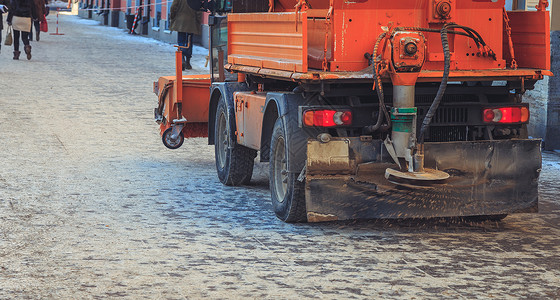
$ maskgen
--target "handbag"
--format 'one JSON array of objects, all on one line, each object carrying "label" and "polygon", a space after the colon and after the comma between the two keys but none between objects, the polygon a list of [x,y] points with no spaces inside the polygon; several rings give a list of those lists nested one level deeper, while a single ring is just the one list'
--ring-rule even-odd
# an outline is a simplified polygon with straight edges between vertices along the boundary
[{"label": "handbag", "polygon": [[14,16],[12,20],[12,24],[13,30],[16,30],[24,32],[30,32],[31,28],[31,18],[29,17],[22,17]]},{"label": "handbag", "polygon": [[44,32],[48,32],[48,22],[47,24],[46,18],[42,18],[44,19],[40,21],[40,31]]},{"label": "handbag", "polygon": [[7,31],[8,32],[5,41],[5,45],[7,46],[11,46],[13,42],[12,27],[10,26],[8,26]]}]

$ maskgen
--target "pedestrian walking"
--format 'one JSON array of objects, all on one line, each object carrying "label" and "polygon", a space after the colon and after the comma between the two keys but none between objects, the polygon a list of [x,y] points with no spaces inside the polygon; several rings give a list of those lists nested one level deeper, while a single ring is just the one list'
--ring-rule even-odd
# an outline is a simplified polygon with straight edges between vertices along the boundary
[{"label": "pedestrian walking", "polygon": [[34,0],[34,2],[38,16],[38,18],[32,20],[34,26],[32,26],[30,31],[29,34],[29,40],[33,42],[33,29],[35,29],[35,37],[36,41],[40,41],[40,22],[46,21],[45,18],[47,12],[45,0]]},{"label": "pedestrian walking", "polygon": [[169,29],[172,31],[177,31],[177,44],[187,48],[182,48],[182,70],[188,70],[192,69],[190,62],[191,61],[193,45],[192,41],[193,35],[201,35],[201,12],[193,10],[187,3],[187,0],[173,0],[170,10],[170,24]]},{"label": "pedestrian walking", "polygon": [[33,0],[11,0],[9,13],[7,19],[7,24],[13,27],[14,60],[18,60],[21,52],[19,50],[19,39],[21,38],[24,45],[24,50],[29,61],[31,58],[31,46],[29,40],[29,33],[31,29],[31,20],[38,18],[36,7]]},{"label": "pedestrian walking", "polygon": [[0,0],[0,50],[1,52],[2,39],[3,21],[3,14],[7,12],[8,12],[8,10],[9,0]]}]

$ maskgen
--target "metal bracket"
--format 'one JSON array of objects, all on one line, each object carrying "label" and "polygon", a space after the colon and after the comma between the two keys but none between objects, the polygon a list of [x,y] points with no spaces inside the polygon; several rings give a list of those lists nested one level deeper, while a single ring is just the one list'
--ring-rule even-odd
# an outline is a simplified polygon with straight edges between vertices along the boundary
[{"label": "metal bracket", "polygon": [[155,121],[157,124],[161,124],[163,121],[163,114],[159,114],[158,112],[158,108],[155,108],[154,111],[154,115]]},{"label": "metal bracket", "polygon": [[173,120],[173,124],[171,125],[172,131],[172,135],[169,137],[174,140],[175,140],[178,138],[184,127],[187,122],[186,118],[184,118],[177,120]]},{"label": "metal bracket", "polygon": [[393,144],[389,137],[387,136],[388,137],[384,140],[384,144],[389,154],[393,160],[399,167],[400,170],[401,168],[401,166],[396,154]]},{"label": "metal bracket", "polygon": [[304,181],[306,177],[307,161],[306,161],[304,166],[297,179],[300,182],[304,182]]}]

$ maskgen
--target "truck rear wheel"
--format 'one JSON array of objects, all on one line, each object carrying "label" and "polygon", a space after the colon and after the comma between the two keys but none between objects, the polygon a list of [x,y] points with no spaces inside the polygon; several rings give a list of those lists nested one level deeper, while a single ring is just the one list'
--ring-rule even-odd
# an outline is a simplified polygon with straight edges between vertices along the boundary
[{"label": "truck rear wheel", "polygon": [[234,131],[235,133],[233,117],[229,116],[225,100],[223,98],[219,101],[216,113],[215,126],[215,156],[217,172],[219,180],[225,185],[231,186],[235,186],[249,183],[252,177],[254,162],[256,155],[256,151],[235,143]]},{"label": "truck rear wheel", "polygon": [[273,209],[278,218],[285,222],[291,223],[307,221],[305,199],[305,184],[297,180],[298,174],[288,172],[287,163],[288,156],[290,155],[290,150],[288,146],[285,130],[281,119],[277,119],[273,131],[271,139],[270,156],[269,182]]}]

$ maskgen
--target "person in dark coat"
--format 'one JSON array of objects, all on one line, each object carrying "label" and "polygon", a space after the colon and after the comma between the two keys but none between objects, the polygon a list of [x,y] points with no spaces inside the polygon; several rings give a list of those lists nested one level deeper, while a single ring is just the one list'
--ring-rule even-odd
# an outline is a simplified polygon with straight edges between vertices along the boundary
[{"label": "person in dark coat", "polygon": [[[31,20],[38,18],[36,7],[33,0],[11,0],[9,13],[8,14],[7,21],[8,25],[12,25],[13,16],[31,18]],[[28,32],[31,30],[31,26],[27,31],[23,31],[23,33],[19,30],[13,30],[14,55],[13,59],[18,60],[21,52],[19,50],[19,43],[20,35],[24,45],[24,50],[27,56],[27,60],[31,60],[31,46],[29,42],[29,36]]]},{"label": "person in dark coat", "polygon": [[2,39],[3,21],[3,13],[8,12],[9,8],[9,0],[0,0],[0,49],[1,51]]},{"label": "person in dark coat", "polygon": [[46,16],[47,12],[45,0],[34,0],[34,2],[36,7],[38,18],[33,20],[32,21],[33,25],[30,32],[29,33],[29,40],[33,42],[33,26],[35,30],[35,35],[36,41],[40,41],[40,22],[44,22],[43,21],[44,16]]},{"label": "person in dark coat", "polygon": [[182,49],[183,55],[183,62],[182,66],[183,70],[187,69],[188,70],[192,69],[191,62],[193,44],[192,43],[193,34],[200,35],[201,33],[201,12],[195,11],[187,4],[187,0],[174,0],[170,8],[170,24],[169,29],[173,31],[177,31],[178,46],[189,47]]}]

